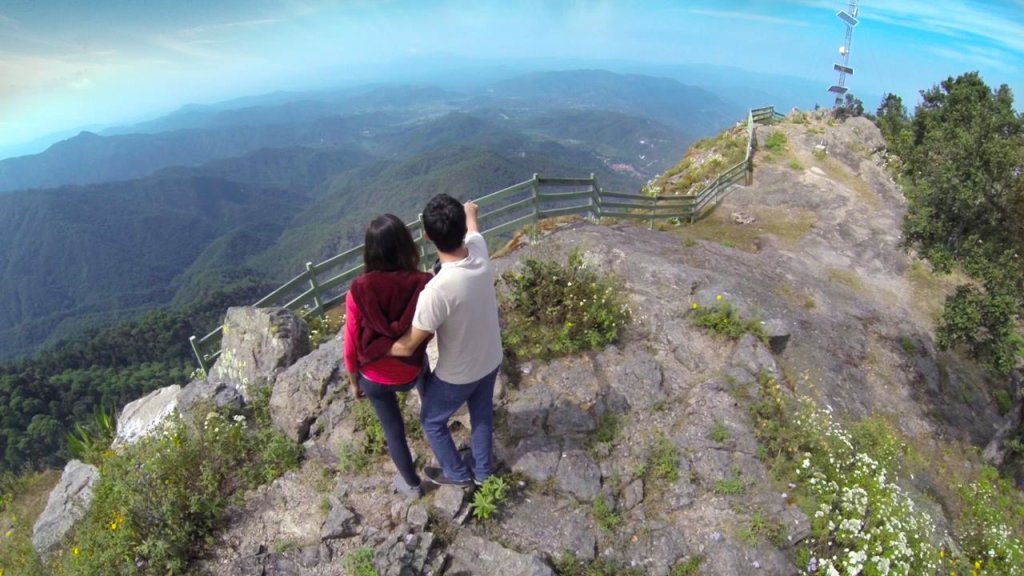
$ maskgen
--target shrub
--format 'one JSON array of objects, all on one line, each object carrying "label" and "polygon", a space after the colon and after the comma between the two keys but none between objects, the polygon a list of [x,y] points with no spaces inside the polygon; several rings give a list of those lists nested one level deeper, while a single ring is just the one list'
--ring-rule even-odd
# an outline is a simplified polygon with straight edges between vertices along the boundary
[{"label": "shrub", "polygon": [[180,419],[171,420],[158,432],[103,460],[92,506],[77,528],[71,546],[60,561],[67,575],[149,574],[174,575],[189,573],[189,565],[222,522],[225,510],[244,490],[272,480],[298,463],[301,449],[272,429],[252,426],[244,415],[231,416],[211,411],[203,422],[193,428]]},{"label": "shrub", "polygon": [[731,339],[737,339],[744,334],[750,333],[765,341],[767,337],[764,328],[759,320],[750,320],[742,318],[738,311],[732,303],[724,299],[719,294],[717,304],[710,306],[702,307],[695,303],[692,306],[692,318],[694,324]]},{"label": "shrub", "polygon": [[628,321],[630,316],[620,282],[613,278],[603,278],[584,266],[582,255],[578,251],[571,254],[566,265],[551,261],[525,260],[520,271],[510,271],[503,274],[501,280],[507,288],[501,295],[501,309],[505,324],[502,336],[503,344],[511,359],[549,359],[588,350],[599,349],[617,340],[619,332]]},{"label": "shrub", "polygon": [[107,453],[116,434],[116,419],[112,411],[102,409],[95,413],[91,421],[84,425],[80,423],[75,423],[73,430],[66,435],[68,449],[73,457],[89,464],[97,465],[101,463],[103,456]]}]

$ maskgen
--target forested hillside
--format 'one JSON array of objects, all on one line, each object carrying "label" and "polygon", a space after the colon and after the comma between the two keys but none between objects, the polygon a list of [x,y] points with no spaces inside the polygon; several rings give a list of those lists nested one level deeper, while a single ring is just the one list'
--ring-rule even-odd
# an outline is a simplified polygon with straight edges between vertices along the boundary
[{"label": "forested hillside", "polygon": [[0,364],[0,463],[7,470],[17,471],[27,466],[38,468],[57,466],[68,456],[64,450],[65,436],[75,423],[88,424],[98,411],[116,412],[126,403],[160,387],[184,383],[195,368],[188,341],[189,336],[222,318],[225,308],[237,302],[255,299],[268,289],[268,285],[255,285],[239,291],[216,293],[197,303],[174,310],[157,310],[125,323],[60,343],[28,359]]}]

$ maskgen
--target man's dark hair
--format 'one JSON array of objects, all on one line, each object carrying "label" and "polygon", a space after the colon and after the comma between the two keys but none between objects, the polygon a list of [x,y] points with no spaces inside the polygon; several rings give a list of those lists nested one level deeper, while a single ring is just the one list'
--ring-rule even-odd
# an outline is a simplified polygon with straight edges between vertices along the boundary
[{"label": "man's dark hair", "polygon": [[392,214],[384,214],[374,219],[367,228],[364,241],[364,258],[365,272],[406,270],[413,271],[418,270],[419,258],[419,252],[409,231],[401,219]]},{"label": "man's dark hair", "polygon": [[453,252],[462,246],[467,231],[465,211],[463,205],[459,201],[447,194],[438,194],[429,201],[422,214],[424,230],[429,239],[433,242],[439,251],[449,253]]}]

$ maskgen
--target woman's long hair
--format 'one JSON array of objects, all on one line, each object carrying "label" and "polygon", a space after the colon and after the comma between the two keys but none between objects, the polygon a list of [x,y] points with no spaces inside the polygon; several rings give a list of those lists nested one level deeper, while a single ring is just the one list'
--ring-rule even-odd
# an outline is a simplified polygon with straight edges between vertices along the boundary
[{"label": "woman's long hair", "polygon": [[407,228],[401,219],[392,214],[384,214],[374,219],[368,226],[365,234],[364,247],[364,258],[365,272],[378,271],[394,271],[401,270],[414,271],[418,270],[419,260],[419,252]]}]

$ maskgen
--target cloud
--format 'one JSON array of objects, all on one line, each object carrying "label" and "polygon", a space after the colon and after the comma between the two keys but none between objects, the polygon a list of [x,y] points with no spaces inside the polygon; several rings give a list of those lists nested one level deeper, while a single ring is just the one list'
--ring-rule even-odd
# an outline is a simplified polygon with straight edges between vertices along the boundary
[{"label": "cloud", "polygon": [[242,30],[256,28],[271,25],[281,21],[275,18],[264,18],[214,24],[190,27],[179,31],[178,35],[193,37],[211,33],[219,33],[234,30]]},{"label": "cloud", "polygon": [[779,25],[796,26],[808,26],[807,22],[798,20],[765,15],[748,12],[736,11],[728,11],[708,9],[688,9],[684,12],[699,15],[734,20],[742,20]]},{"label": "cloud", "polygon": [[[993,3],[961,0],[937,2],[930,0],[904,0],[898,3],[879,0],[860,4],[859,17],[865,21],[876,21],[925,32],[941,34],[947,37],[981,39],[1024,55],[1024,11],[1020,9],[1024,4],[1020,1]],[[836,12],[843,7],[841,3],[827,0],[795,0],[798,4],[830,10]]]},{"label": "cloud", "polygon": [[222,56],[219,52],[209,49],[209,46],[219,43],[213,40],[193,40],[183,39],[175,35],[159,34],[150,38],[151,43],[159,48],[193,59],[209,61],[220,60]]},{"label": "cloud", "polygon": [[87,90],[93,86],[93,83],[90,78],[83,73],[78,73],[71,81],[68,86],[73,90],[78,91]]},{"label": "cloud", "polygon": [[928,47],[929,51],[943,58],[977,67],[979,65],[985,66],[995,70],[1010,71],[1015,68],[1006,64],[1007,60],[1006,52],[997,48],[987,48],[962,44],[952,47]]}]

